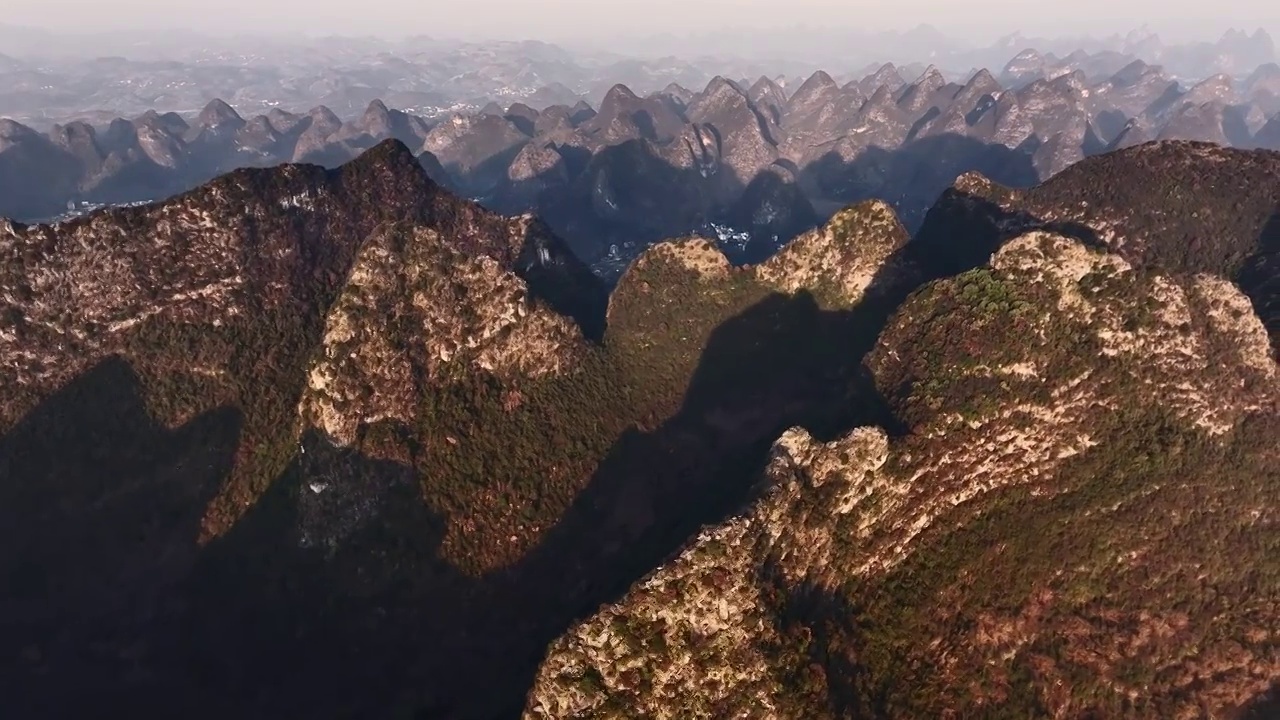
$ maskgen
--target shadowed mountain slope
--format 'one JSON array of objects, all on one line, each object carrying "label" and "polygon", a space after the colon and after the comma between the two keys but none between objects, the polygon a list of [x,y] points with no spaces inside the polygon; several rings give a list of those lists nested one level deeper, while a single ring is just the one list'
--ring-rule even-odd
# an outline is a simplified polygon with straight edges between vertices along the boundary
[{"label": "shadowed mountain slope", "polygon": [[628,266],[610,297],[566,245],[531,218],[501,218],[434,185],[409,150],[393,140],[333,172],[309,165],[236,172],[161,205],[106,211],[56,226],[3,225],[0,364],[14,370],[0,406],[0,507],[4,508],[2,695],[20,717],[177,714],[191,718],[625,716],[715,717],[767,706],[788,717],[978,714],[1004,703],[1028,713],[1164,715],[1262,702],[1275,671],[1274,497],[1276,372],[1265,329],[1240,291],[1220,277],[1101,252],[1045,227],[969,252],[934,232],[911,239],[889,204],[873,200],[842,209],[759,264],[737,267],[707,238],[661,241]]}]

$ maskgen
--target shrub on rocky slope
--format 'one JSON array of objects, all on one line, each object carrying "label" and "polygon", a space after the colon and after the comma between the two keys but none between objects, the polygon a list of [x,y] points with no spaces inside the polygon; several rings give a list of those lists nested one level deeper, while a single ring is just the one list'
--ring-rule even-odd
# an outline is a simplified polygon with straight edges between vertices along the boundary
[{"label": "shrub on rocky slope", "polygon": [[895,441],[876,428],[862,428],[826,444],[798,428],[775,443],[758,499],[729,523],[705,530],[678,557],[553,645],[528,702],[525,717],[968,717],[989,713],[1067,717],[1228,715],[1265,692],[1280,669],[1274,633],[1280,570],[1270,556],[1276,535],[1275,436],[1280,389],[1264,329],[1237,288],[1209,276],[1150,275],[1063,236],[1033,232],[1006,244],[985,268],[933,283],[900,307],[868,360],[878,386],[911,432]]}]

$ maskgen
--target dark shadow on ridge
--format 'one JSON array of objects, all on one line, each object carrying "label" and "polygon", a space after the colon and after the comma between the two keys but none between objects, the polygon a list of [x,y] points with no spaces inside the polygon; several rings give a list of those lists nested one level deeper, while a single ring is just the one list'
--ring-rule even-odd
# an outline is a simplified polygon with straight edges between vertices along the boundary
[{"label": "dark shadow on ridge", "polygon": [[178,625],[183,609],[178,589],[199,551],[196,544],[202,513],[232,465],[242,424],[238,411],[224,408],[200,415],[174,431],[153,422],[142,401],[138,379],[123,359],[108,358],[50,397],[0,439],[0,623],[0,693],[5,699],[5,716],[19,719],[88,717],[124,701],[144,718],[176,712],[190,678],[178,674],[161,683],[147,660],[172,656],[183,645]]},{"label": "dark shadow on ridge", "polygon": [[1280,353],[1280,208],[1271,217],[1262,230],[1254,253],[1244,261],[1243,265],[1235,280],[1245,294],[1250,298],[1255,310],[1266,328],[1271,339],[1273,357]]},{"label": "dark shadow on ridge", "polygon": [[[562,519],[515,565],[479,578],[464,576],[438,554],[447,521],[424,504],[415,471],[400,462],[366,457],[309,432],[289,468],[231,531],[198,551],[195,530],[208,498],[230,469],[238,427],[233,413],[214,412],[173,433],[154,429],[140,403],[140,391],[124,360],[110,360],[37,408],[0,442],[11,494],[27,521],[4,525],[30,540],[9,547],[44,546],[40,553],[5,555],[6,587],[26,590],[5,600],[4,629],[7,697],[16,718],[76,718],[103,714],[200,718],[517,718],[548,644],[669,558],[704,525],[721,521],[750,502],[768,450],[782,429],[801,424],[825,439],[856,425],[879,424],[899,432],[861,364],[886,320],[911,288],[880,277],[866,302],[851,311],[823,311],[808,294],[767,296],[713,330],[676,414],[649,432],[633,429],[620,436]],[[129,549],[116,551],[111,534],[155,526]],[[134,486],[144,495],[122,496],[118,512],[107,500]],[[99,435],[111,440],[105,455],[89,452]],[[64,479],[56,492],[42,490],[52,476]]]}]

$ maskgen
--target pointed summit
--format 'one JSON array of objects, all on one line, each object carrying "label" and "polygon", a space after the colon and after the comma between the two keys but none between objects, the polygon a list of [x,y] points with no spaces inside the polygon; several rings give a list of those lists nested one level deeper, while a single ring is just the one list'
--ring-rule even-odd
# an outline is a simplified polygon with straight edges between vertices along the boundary
[{"label": "pointed summit", "polygon": [[585,100],[580,100],[570,109],[569,120],[574,125],[580,125],[592,119],[597,115],[597,111]]},{"label": "pointed summit", "polygon": [[211,129],[231,124],[240,125],[244,123],[243,119],[231,106],[221,99],[215,99],[208,103],[196,119],[196,126],[203,129]]},{"label": "pointed summit", "polygon": [[935,91],[946,85],[947,81],[938,68],[931,64],[925,70],[917,80],[913,84],[918,87],[924,88],[929,92]]},{"label": "pointed summit", "polygon": [[341,171],[345,174],[359,175],[370,172],[376,172],[400,175],[406,179],[426,176],[412,151],[402,141],[395,139],[388,139],[380,142],[364,152],[348,163],[342,166]]},{"label": "pointed summit", "polygon": [[839,86],[827,72],[820,70],[811,75],[796,91],[791,98],[793,104],[805,103],[828,93],[839,91]]},{"label": "pointed summit", "polygon": [[866,106],[867,109],[874,108],[885,108],[895,105],[895,91],[889,85],[881,85],[874,90],[868,99]]},{"label": "pointed summit", "polygon": [[886,63],[873,73],[859,82],[859,86],[864,94],[871,94],[877,87],[886,86],[895,91],[907,83],[900,73],[897,67],[892,63]]},{"label": "pointed summit", "polygon": [[710,96],[717,93],[724,92],[729,92],[741,95],[746,94],[739,84],[720,75],[717,75],[709,82],[703,92],[703,96]]},{"label": "pointed summit", "polygon": [[637,101],[640,99],[629,87],[621,83],[612,86],[603,99],[600,107],[602,113],[606,112],[606,108],[611,108],[623,103],[631,101]]},{"label": "pointed summit", "polygon": [[695,93],[676,82],[671,82],[660,93],[672,97],[673,97],[686,104],[692,100],[695,95]]},{"label": "pointed summit", "polygon": [[369,105],[359,121],[359,128],[373,137],[387,137],[393,134],[394,124],[392,113],[381,99],[375,99]]},{"label": "pointed summit", "polygon": [[901,91],[898,102],[903,109],[910,113],[919,113],[929,107],[934,98],[935,94],[947,84],[945,79],[935,66],[930,65],[915,82],[907,86]]},{"label": "pointed summit", "polygon": [[765,76],[761,76],[749,89],[747,93],[750,98],[754,100],[765,97],[771,97],[777,99],[786,100],[786,95],[784,89],[775,81]]},{"label": "pointed summit", "polygon": [[971,77],[957,94],[957,99],[972,97],[976,98],[986,94],[993,94],[1003,89],[1001,85],[987,69],[981,69]]},{"label": "pointed summit", "polygon": [[1117,87],[1126,87],[1137,83],[1144,77],[1153,71],[1155,68],[1147,63],[1140,59],[1136,59],[1115,73],[1110,79],[1111,84]]}]

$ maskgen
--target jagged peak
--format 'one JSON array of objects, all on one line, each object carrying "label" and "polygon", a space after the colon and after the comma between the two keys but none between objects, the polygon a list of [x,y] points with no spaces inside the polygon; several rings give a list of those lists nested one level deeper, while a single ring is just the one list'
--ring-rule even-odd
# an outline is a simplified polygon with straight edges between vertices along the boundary
[{"label": "jagged peak", "polygon": [[340,118],[329,108],[324,105],[320,105],[311,109],[307,114],[314,119],[337,122],[341,122]]},{"label": "jagged peak", "polygon": [[891,75],[900,76],[899,70],[893,62],[887,62],[882,65],[875,71],[871,77],[877,78]]},{"label": "jagged peak", "polygon": [[373,99],[368,105],[365,111],[365,116],[388,116],[391,111],[382,99]]},{"label": "jagged peak", "polygon": [[7,139],[16,139],[30,136],[39,135],[36,131],[29,127],[15,120],[8,118],[0,118],[0,138]]},{"label": "jagged peak", "polygon": [[745,96],[745,94],[740,86],[735,82],[721,75],[717,75],[709,82],[704,90],[704,96],[710,96],[715,94],[728,93]]},{"label": "jagged peak", "polygon": [[981,69],[972,76],[956,94],[956,98],[968,96],[971,96],[977,93],[989,93],[998,91],[1002,89],[1001,85],[991,73],[985,69]]},{"label": "jagged peak", "polygon": [[859,427],[834,441],[823,443],[812,436],[808,430],[800,427],[792,427],[784,432],[771,447],[767,475],[772,478],[802,476],[807,486],[817,488],[836,482],[851,486],[863,477],[880,469],[886,464],[890,451],[889,438],[882,428],[874,427]]},{"label": "jagged peak", "polygon": [[810,291],[827,305],[848,306],[858,303],[873,283],[886,281],[901,270],[890,259],[909,242],[909,235],[891,206],[881,200],[869,200],[841,209],[824,226],[795,238],[771,258],[754,269],[758,277],[786,292]]},{"label": "jagged peak", "polygon": [[660,93],[683,99],[693,95],[693,92],[676,82],[671,82],[660,91]]},{"label": "jagged peak", "polygon": [[246,122],[241,132],[260,133],[273,138],[279,138],[279,133],[267,115],[257,115]]},{"label": "jagged peak", "polygon": [[826,71],[818,70],[806,79],[791,97],[792,102],[801,102],[826,93],[839,90],[839,86]]},{"label": "jagged peak", "polygon": [[885,84],[880,86],[875,89],[868,99],[866,104],[868,108],[883,107],[891,107],[896,103],[895,94],[895,90],[889,85]]},{"label": "jagged peak", "polygon": [[601,108],[622,102],[633,101],[639,101],[640,99],[626,84],[619,83],[612,86],[605,96],[601,104]]},{"label": "jagged peak", "polygon": [[517,102],[509,106],[506,111],[506,115],[510,116],[523,117],[531,119],[536,119],[539,115],[538,111],[525,103]]},{"label": "jagged peak", "polygon": [[971,76],[965,86],[971,86],[990,83],[998,84],[998,82],[991,72],[985,68],[981,68]]},{"label": "jagged peak", "polygon": [[[1062,73],[1051,78],[1043,79],[1046,87],[1061,92],[1082,96],[1087,88],[1087,84],[1081,71],[1077,71]],[[1038,86],[1040,81],[1036,81],[1030,86]]]},{"label": "jagged peak", "polygon": [[421,168],[414,153],[402,142],[396,139],[388,139],[380,142],[341,167],[343,171],[352,172],[376,168],[382,169],[403,170],[412,169],[413,174],[420,174]]},{"label": "jagged peak", "polygon": [[946,79],[938,68],[930,63],[915,82],[916,85],[946,85]]},{"label": "jagged peak", "polygon": [[[327,317],[321,350],[307,372],[308,384],[297,410],[306,424],[322,429],[336,443],[352,446],[362,425],[390,419],[410,425],[417,415],[423,382],[438,378],[458,362],[507,381],[559,374],[569,369],[586,345],[575,322],[535,302],[526,281],[491,257],[469,255],[446,236],[432,228],[401,224],[381,227],[362,245],[346,284]],[[397,337],[401,324],[390,319],[412,317],[413,332]],[[405,344],[417,344],[420,352],[403,352]],[[439,303],[440,296],[458,300]]]},{"label": "jagged peak", "polygon": [[966,194],[978,196],[985,196],[1003,187],[978,171],[967,171],[956,178],[951,187],[955,191]]},{"label": "jagged peak", "polygon": [[229,123],[241,123],[244,119],[227,103],[220,99],[214,99],[208,103],[198,116],[196,122],[199,127],[210,128]]},{"label": "jagged peak", "polygon": [[749,92],[754,93],[757,89],[762,90],[767,90],[771,92],[783,92],[782,87],[774,80],[765,75],[761,75],[750,88]]}]

